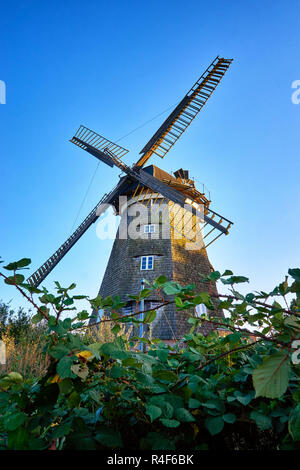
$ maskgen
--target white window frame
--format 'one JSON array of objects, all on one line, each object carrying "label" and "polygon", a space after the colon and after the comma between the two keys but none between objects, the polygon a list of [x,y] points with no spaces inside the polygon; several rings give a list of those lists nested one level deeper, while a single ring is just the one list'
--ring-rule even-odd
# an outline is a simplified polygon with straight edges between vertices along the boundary
[{"label": "white window frame", "polygon": [[[142,256],[141,259],[140,270],[144,270],[142,271],[149,270],[153,270],[154,268],[154,257],[153,255],[149,255],[147,256]],[[150,258],[152,261],[152,267],[149,267],[150,262]],[[145,267],[143,267],[143,260],[146,260]]]},{"label": "white window frame", "polygon": [[201,317],[199,316],[203,315],[207,314],[207,306],[206,308],[205,304],[202,303],[195,306],[195,313],[197,317]]},{"label": "white window frame", "polygon": [[155,225],[153,224],[148,224],[144,226],[144,233],[155,233]]}]

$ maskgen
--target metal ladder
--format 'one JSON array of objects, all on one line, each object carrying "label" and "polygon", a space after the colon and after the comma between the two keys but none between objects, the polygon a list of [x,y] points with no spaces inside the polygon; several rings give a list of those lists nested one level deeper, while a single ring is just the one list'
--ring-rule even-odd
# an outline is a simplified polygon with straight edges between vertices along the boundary
[{"label": "metal ladder", "polygon": [[206,103],[227,71],[233,59],[218,58],[218,55],[192,87],[170,115],[141,151],[142,156],[136,165],[141,166],[148,160],[153,153],[162,158],[163,158],[191,123]]}]

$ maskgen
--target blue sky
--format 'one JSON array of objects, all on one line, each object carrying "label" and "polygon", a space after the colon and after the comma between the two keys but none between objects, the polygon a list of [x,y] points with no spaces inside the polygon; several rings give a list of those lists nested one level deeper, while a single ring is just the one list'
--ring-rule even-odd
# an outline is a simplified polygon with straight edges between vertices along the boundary
[{"label": "blue sky", "polygon": [[[201,1],[81,1],[77,0],[1,2],[0,28],[1,44],[0,78],[7,85],[7,103],[0,106],[1,205],[0,255],[7,261],[31,256],[34,269],[38,268],[68,237],[97,163],[96,159],[68,142],[79,125],[83,124],[112,140],[118,139],[177,102],[217,55],[235,59],[222,82],[192,125],[162,162],[157,156],[151,162],[170,172],[185,166],[198,181],[204,182],[211,192],[212,208],[235,222],[230,235],[222,238],[209,248],[210,259],[216,270],[230,268],[237,274],[249,275],[251,282],[247,289],[270,289],[283,278],[289,267],[299,266],[300,198],[299,171],[299,140],[300,106],[292,103],[292,81],[300,80],[299,1],[216,1],[212,3]],[[54,279],[66,284],[77,281],[77,291],[96,296],[113,242],[98,240],[94,225],[43,283],[52,289]],[[117,181],[119,171],[100,164],[77,221],[81,221],[97,202]],[[165,118],[166,113],[119,142],[130,151],[125,161],[133,164],[139,151]],[[24,305],[24,301],[7,286],[0,285],[0,299],[12,301],[13,305]]]}]

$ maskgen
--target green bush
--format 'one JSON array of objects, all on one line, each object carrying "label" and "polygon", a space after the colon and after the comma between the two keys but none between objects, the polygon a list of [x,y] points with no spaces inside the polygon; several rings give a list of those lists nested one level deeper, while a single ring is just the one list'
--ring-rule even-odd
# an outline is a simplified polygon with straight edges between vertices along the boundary
[{"label": "green bush", "polygon": [[44,346],[43,337],[47,327],[41,323],[38,325],[33,325],[31,322],[32,311],[27,312],[20,307],[16,312],[7,304],[0,302],[0,340],[5,343],[6,353],[6,359],[5,364],[0,364],[0,376],[17,370],[26,378],[38,378],[47,370],[48,362],[47,354],[43,352]]},{"label": "green bush", "polygon": [[12,337],[16,342],[20,341],[22,337],[28,333],[31,329],[30,312],[26,312],[23,308],[19,308],[16,312],[7,304],[0,300],[0,338],[5,335],[9,332],[10,337]]},{"label": "green bush", "polygon": [[[144,312],[144,319],[140,320],[139,312],[128,316],[121,316],[119,312],[124,304],[116,297],[90,299],[85,296],[72,296],[73,284],[65,289],[57,282],[55,295],[24,283],[24,276],[18,272],[31,262],[27,258],[4,267],[13,275],[0,274],[6,283],[14,286],[27,297],[36,311],[32,319],[34,325],[45,321],[47,328],[44,337],[45,349],[50,359],[46,373],[37,380],[25,380],[15,371],[0,379],[0,444],[3,449],[104,449],[110,448],[187,450],[192,449],[296,449],[300,447],[300,401],[298,356],[295,347],[300,336],[300,269],[290,269],[288,277],[270,293],[258,292],[242,295],[236,289],[236,284],[249,281],[227,270],[223,275],[215,271],[203,280],[208,283],[218,280],[230,288],[228,295],[217,295],[218,305],[226,314],[224,319],[216,315],[211,296],[203,292],[195,292],[195,285],[181,286],[161,276],[134,298],[138,304],[154,291],[175,297],[162,300],[162,304],[174,302],[177,308],[190,311],[198,304],[205,303],[210,315],[197,318],[190,316],[191,331],[176,346],[167,346],[162,341],[125,337],[123,324],[151,323],[155,318],[155,311]],[[84,297],[93,309],[104,308],[111,318],[102,320],[112,323],[113,341],[98,342],[87,345],[84,335],[89,313],[76,310],[76,302]],[[216,329],[205,337],[198,330],[203,322],[211,323]],[[143,353],[136,346],[140,340],[147,346]],[[64,316],[69,310],[73,313],[72,319]]]}]

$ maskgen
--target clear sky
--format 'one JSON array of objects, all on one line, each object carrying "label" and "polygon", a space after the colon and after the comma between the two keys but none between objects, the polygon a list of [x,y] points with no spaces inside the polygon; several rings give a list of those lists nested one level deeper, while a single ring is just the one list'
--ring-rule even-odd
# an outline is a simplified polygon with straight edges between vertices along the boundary
[{"label": "clear sky", "polygon": [[[115,141],[179,101],[217,54],[235,60],[210,100],[180,140],[162,162],[157,156],[150,161],[169,172],[184,166],[197,181],[204,182],[211,192],[212,208],[234,221],[230,235],[222,238],[209,248],[210,260],[217,270],[232,269],[236,274],[249,275],[251,282],[247,289],[270,289],[283,278],[289,267],[300,266],[299,253],[300,216],[299,151],[300,106],[292,103],[292,82],[300,79],[300,54],[299,1],[241,1],[231,0],[199,1],[138,1],[21,0],[8,2],[0,1],[1,77],[7,88],[6,105],[0,104],[1,210],[0,254],[7,262],[30,256],[35,270],[68,238],[98,161],[68,141],[79,125],[83,124]],[[65,285],[75,280],[79,291],[95,297],[101,281],[112,245],[112,240],[98,240],[95,224],[55,269],[43,284],[52,289],[54,279]],[[78,224],[118,179],[118,171],[100,163],[78,218]],[[166,113],[119,142],[131,151],[125,158],[130,165],[136,161],[138,152],[161,124]],[[0,299],[7,301],[13,297],[13,305],[24,305],[23,300],[1,282]]]}]

